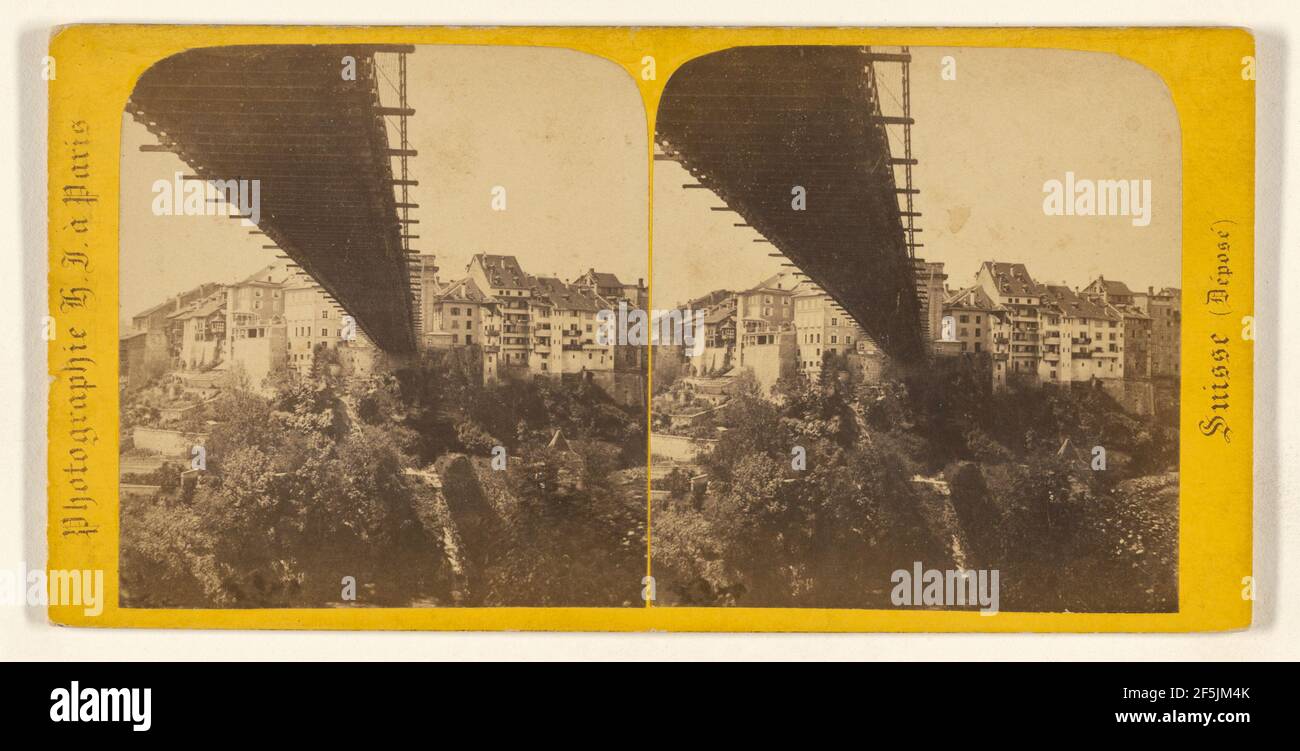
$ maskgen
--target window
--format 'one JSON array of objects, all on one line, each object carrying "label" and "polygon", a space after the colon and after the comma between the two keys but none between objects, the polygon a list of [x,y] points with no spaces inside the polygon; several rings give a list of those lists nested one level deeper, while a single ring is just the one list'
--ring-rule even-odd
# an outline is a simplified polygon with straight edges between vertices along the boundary
[{"label": "window", "polygon": [[326,309],[321,311],[321,318],[326,320],[329,316],[329,311]]},{"label": "window", "polygon": [[328,329],[324,328],[323,327],[320,331],[320,336],[323,337],[327,337],[328,335]]}]

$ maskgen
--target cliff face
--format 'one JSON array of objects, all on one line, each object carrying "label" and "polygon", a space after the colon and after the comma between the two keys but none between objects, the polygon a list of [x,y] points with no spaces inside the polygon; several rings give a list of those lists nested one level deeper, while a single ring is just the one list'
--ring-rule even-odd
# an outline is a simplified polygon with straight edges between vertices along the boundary
[{"label": "cliff face", "polygon": [[448,454],[426,469],[408,471],[408,476],[417,480],[417,503],[421,511],[421,521],[431,533],[442,540],[446,566],[448,570],[450,604],[458,606],[482,605],[485,589],[484,573],[490,561],[491,541],[500,527],[500,520],[484,493],[474,463],[463,454]]}]

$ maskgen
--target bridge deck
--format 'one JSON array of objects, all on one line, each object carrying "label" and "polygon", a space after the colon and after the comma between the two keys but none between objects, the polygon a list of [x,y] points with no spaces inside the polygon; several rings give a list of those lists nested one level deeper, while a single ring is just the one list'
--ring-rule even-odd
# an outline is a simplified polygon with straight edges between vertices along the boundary
[{"label": "bridge deck", "polygon": [[[689,61],[668,82],[658,111],[656,140],[666,155],[677,161],[836,300],[887,353],[902,361],[924,356],[915,286],[915,273],[901,221],[892,158],[874,83],[868,71],[874,56],[863,47],[738,47]],[[794,186],[806,189],[806,210],[792,208]]]},{"label": "bridge deck", "polygon": [[[414,306],[390,159],[402,153],[390,147],[384,116],[413,113],[381,106],[375,52],[412,52],[413,47],[340,45],[205,48],[187,51],[161,61],[144,73],[127,104],[127,111],[158,137],[162,149],[173,151],[194,170],[197,180],[260,180],[260,230],[350,313],[364,333],[380,348],[404,353],[415,348]],[[356,80],[345,80],[343,57],[352,56],[356,63]]]}]

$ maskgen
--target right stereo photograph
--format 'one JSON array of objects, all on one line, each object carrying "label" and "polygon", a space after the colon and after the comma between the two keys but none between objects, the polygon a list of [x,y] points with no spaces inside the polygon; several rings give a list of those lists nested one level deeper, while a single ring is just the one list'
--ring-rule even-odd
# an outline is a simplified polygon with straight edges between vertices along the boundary
[{"label": "right stereo photograph", "polygon": [[1173,100],[1159,75],[1114,54],[1045,49],[821,46],[736,47],[693,59],[672,74],[658,107],[654,138],[652,298],[657,310],[680,311],[682,336],[654,347],[651,410],[651,560],[657,606],[969,610],[983,612],[1165,613],[1179,611],[1179,411],[1181,308],[1180,126]]}]

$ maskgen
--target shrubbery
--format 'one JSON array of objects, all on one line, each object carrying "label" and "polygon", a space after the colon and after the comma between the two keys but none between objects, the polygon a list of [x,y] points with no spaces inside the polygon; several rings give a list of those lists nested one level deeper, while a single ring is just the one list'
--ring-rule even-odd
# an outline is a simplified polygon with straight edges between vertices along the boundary
[{"label": "shrubbery", "polygon": [[[782,379],[773,402],[744,384],[718,418],[726,428],[704,463],[711,480],[707,501],[698,513],[683,504],[669,504],[655,516],[655,570],[671,601],[693,605],[732,604],[756,606],[887,607],[890,573],[920,560],[929,568],[999,568],[1003,609],[1160,611],[1176,607],[1176,480],[1138,497],[1119,488],[1134,477],[1177,469],[1176,429],[1128,415],[1102,390],[1085,387],[994,393],[976,368],[933,368],[879,385],[865,384],[846,363],[827,357],[820,386],[798,379]],[[1101,445],[1113,459],[1105,472],[1091,470],[1092,447]],[[792,450],[806,455],[806,470],[792,468]],[[947,497],[931,489],[946,482]]]}]

